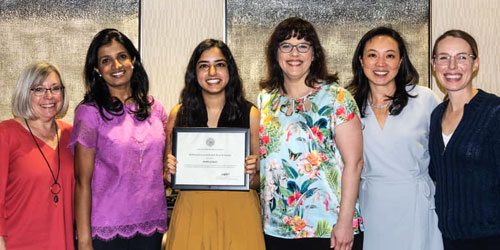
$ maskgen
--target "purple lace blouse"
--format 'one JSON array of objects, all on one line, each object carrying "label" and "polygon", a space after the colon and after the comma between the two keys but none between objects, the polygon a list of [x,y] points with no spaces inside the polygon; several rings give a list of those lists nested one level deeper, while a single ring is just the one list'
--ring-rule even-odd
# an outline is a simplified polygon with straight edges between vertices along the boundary
[{"label": "purple lace blouse", "polygon": [[97,108],[87,104],[79,106],[75,111],[74,126],[70,139],[69,147],[74,151],[74,144],[78,143],[87,148],[94,148],[96,153],[91,186],[92,190],[91,225],[92,238],[111,239],[118,235],[125,238],[130,238],[136,234],[149,235],[157,231],[165,233],[167,215],[165,191],[163,181],[163,159],[165,144],[164,124],[166,123],[167,115],[163,106],[156,99],[151,109],[151,115],[144,121],[140,121],[127,111],[134,108],[134,104],[124,106],[125,113],[119,117],[104,113],[113,120],[107,121],[102,119]]}]

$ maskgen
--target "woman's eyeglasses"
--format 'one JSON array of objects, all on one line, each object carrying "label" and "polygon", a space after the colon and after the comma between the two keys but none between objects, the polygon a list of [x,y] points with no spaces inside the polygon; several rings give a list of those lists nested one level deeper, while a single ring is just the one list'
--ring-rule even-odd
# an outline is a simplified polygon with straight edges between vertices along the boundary
[{"label": "woman's eyeglasses", "polygon": [[278,46],[279,50],[283,53],[289,53],[294,49],[292,48],[296,48],[299,53],[307,53],[310,49],[312,47],[310,44],[306,43],[300,43],[296,45],[293,45],[289,43],[283,43]]},{"label": "woman's eyeglasses", "polygon": [[62,86],[56,86],[48,88],[40,87],[35,87],[30,89],[34,94],[36,96],[44,96],[48,90],[51,94],[56,96],[61,94],[64,87]]},{"label": "woman's eyeglasses", "polygon": [[452,59],[454,59],[457,63],[458,64],[467,64],[471,62],[472,61],[468,59],[470,59],[474,60],[476,57],[475,55],[462,53],[452,56],[448,54],[442,54],[434,55],[434,60],[437,65],[449,65]]}]

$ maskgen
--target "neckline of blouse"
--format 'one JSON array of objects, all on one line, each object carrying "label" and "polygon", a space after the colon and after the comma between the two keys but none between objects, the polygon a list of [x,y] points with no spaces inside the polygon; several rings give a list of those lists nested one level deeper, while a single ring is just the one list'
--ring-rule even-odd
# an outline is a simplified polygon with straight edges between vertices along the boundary
[{"label": "neckline of blouse", "polygon": [[[323,87],[323,83],[319,83],[319,84],[305,95],[301,97],[296,98],[292,98],[284,95],[279,91],[276,96],[278,98],[273,98],[271,109],[273,111],[279,110],[283,112],[286,116],[290,116],[294,113],[307,112],[312,109],[312,105],[310,101],[312,95],[318,91]],[[283,99],[283,105],[281,103]]]},{"label": "neckline of blouse", "polygon": [[286,99],[284,100],[289,99],[294,101],[308,98],[314,93],[320,90],[323,86],[324,85],[322,81],[321,83],[318,83],[316,87],[312,88],[308,93],[300,97],[293,98],[293,97],[286,96],[281,90],[278,90],[278,96],[281,97],[285,98]]}]

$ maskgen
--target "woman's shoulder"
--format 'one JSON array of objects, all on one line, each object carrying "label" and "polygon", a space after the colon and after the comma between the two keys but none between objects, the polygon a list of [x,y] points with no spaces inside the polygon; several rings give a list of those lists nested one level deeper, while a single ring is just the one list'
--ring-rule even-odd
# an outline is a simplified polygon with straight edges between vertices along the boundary
[{"label": "woman's shoulder", "polygon": [[265,90],[261,90],[257,97],[257,107],[260,109],[265,108],[263,107],[267,104],[271,104],[269,102],[279,95],[279,93],[277,90],[269,91]]},{"label": "woman's shoulder", "polygon": [[154,96],[149,95],[148,98],[148,100],[151,104],[151,106],[159,106],[163,107],[163,105],[159,99],[154,97]]},{"label": "woman's shoulder", "polygon": [[61,130],[69,130],[67,129],[71,130],[72,126],[73,125],[69,123],[62,120],[56,120],[56,122],[58,126]]},{"label": "woman's shoulder", "polygon": [[249,110],[249,111],[254,107],[256,107],[253,103],[247,100],[246,99],[243,103],[243,108],[244,106],[245,110]]},{"label": "woman's shoulder", "polygon": [[61,120],[56,120],[56,122],[58,126],[61,131],[61,135],[65,135],[69,137],[72,131],[73,125],[69,123]]},{"label": "woman's shoulder", "polygon": [[264,89],[260,91],[257,98],[260,100],[261,99],[271,98],[269,97],[272,95],[278,93],[278,91],[277,90],[269,91]]},{"label": "woman's shoulder", "polygon": [[348,90],[348,89],[335,82],[334,83],[318,85],[316,89],[315,88],[315,92],[319,92],[319,93],[323,91],[329,95],[330,99],[331,99],[335,102],[342,104],[352,102],[354,102],[354,99],[352,95]]},{"label": "woman's shoulder", "polygon": [[487,92],[481,89],[478,89],[478,94],[480,94],[484,99],[488,100],[488,103],[494,105],[500,105],[500,97],[493,93]]},{"label": "woman's shoulder", "polygon": [[152,96],[148,96],[148,99],[151,103],[151,109],[157,111],[164,111],[165,109],[164,105],[163,105],[159,99],[155,98]]},{"label": "woman's shoulder", "polygon": [[9,131],[11,131],[18,127],[19,122],[13,118],[11,119],[5,120],[0,122],[0,133],[5,134],[3,133],[10,134]]},{"label": "woman's shoulder", "polygon": [[344,92],[344,91],[348,92],[347,88],[343,87],[343,86],[336,82],[334,82],[328,83],[324,81],[318,84],[317,84],[315,89],[318,90],[324,90],[327,92],[335,92],[333,93]]},{"label": "woman's shoulder", "polygon": [[500,97],[495,94],[483,91],[484,90],[478,89],[478,94],[483,101],[484,105],[480,105],[483,112],[488,112],[485,110],[489,110],[489,113],[493,116],[500,122]]},{"label": "woman's shoulder", "polygon": [[[86,123],[99,124],[103,119],[100,114],[99,110],[96,104],[94,103],[80,103],[77,107],[75,111],[73,124],[75,125],[83,121]],[[107,114],[105,110],[103,111],[106,115]]]},{"label": "woman's shoulder", "polygon": [[[415,96],[417,101],[418,101],[419,99],[421,104],[431,106],[433,110],[440,102],[439,99],[433,91],[429,88],[424,86],[419,85],[415,85],[413,86],[408,86],[407,89],[409,94],[413,96]],[[412,99],[414,98],[410,98],[410,100]]]},{"label": "woman's shoulder", "polygon": [[447,106],[449,102],[449,99],[438,104],[434,109],[431,114],[431,121],[439,120],[442,118],[443,114],[446,109]]},{"label": "woman's shoulder", "polygon": [[0,122],[0,126],[5,127],[10,127],[13,125],[11,124],[18,123],[14,118],[11,119],[5,120]]},{"label": "woman's shoulder", "polygon": [[182,104],[178,103],[180,104],[176,104],[171,110],[170,113],[172,116],[172,114],[176,115],[178,113],[182,106]]},{"label": "woman's shoulder", "polygon": [[4,149],[3,146],[6,149],[10,150],[12,145],[17,145],[12,147],[13,148],[18,147],[20,141],[22,144],[22,141],[24,137],[21,136],[23,132],[23,130],[27,130],[20,124],[21,123],[14,118],[13,119],[5,120],[1,122],[0,123],[0,149]]},{"label": "woman's shoulder", "polygon": [[78,105],[75,110],[75,113],[80,112],[99,112],[97,105],[93,102],[88,102],[90,103],[82,103],[78,104]]},{"label": "woman's shoulder", "polygon": [[433,91],[429,88],[425,86],[419,85],[410,85],[406,87],[407,92],[411,95],[421,95],[427,97],[435,97],[435,95]]}]

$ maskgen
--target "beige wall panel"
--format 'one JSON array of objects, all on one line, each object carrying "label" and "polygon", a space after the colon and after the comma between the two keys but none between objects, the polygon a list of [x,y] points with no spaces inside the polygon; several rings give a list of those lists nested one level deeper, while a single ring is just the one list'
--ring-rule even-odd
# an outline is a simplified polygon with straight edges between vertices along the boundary
[{"label": "beige wall panel", "polygon": [[191,54],[197,44],[207,38],[224,39],[225,0],[142,0],[141,19],[141,50],[143,61],[151,82],[150,94],[161,101],[168,113],[178,102],[179,96],[184,84],[184,74]]},{"label": "beige wall panel", "polygon": [[[477,87],[500,96],[500,51],[498,48],[498,42],[500,39],[500,1],[496,0],[432,0],[432,10],[431,14],[432,30],[432,39],[433,43],[438,36],[450,29],[461,29],[469,33],[476,39],[479,48],[480,64],[480,69],[477,77],[473,80],[473,84]],[[436,79],[433,77],[432,82],[433,90],[441,96],[444,96],[436,86]]]}]

